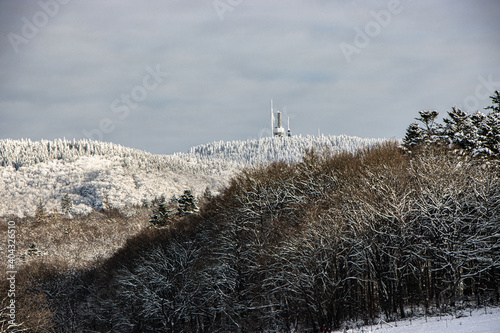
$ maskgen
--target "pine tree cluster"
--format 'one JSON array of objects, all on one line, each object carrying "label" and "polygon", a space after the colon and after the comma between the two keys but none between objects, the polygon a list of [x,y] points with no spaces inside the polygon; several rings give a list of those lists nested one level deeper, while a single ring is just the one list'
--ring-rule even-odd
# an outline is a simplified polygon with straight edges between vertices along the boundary
[{"label": "pine tree cluster", "polygon": [[468,152],[473,156],[480,157],[500,157],[500,94],[498,90],[491,98],[494,105],[485,108],[491,112],[485,114],[479,111],[472,114],[468,114],[462,110],[455,107],[448,113],[448,117],[443,119],[443,124],[436,122],[439,112],[428,110],[420,111],[420,118],[416,118],[423,126],[416,123],[410,124],[406,131],[406,135],[403,141],[403,146],[410,151],[422,144],[432,144],[452,146]]},{"label": "pine tree cluster", "polygon": [[[169,205],[166,201],[164,194],[158,199],[153,200],[152,206],[157,206],[157,208],[153,209],[153,213],[149,222],[156,227],[164,227],[169,225],[172,221],[173,217],[177,216],[181,217],[192,214],[199,211],[196,199],[190,190],[185,190],[183,194],[178,199],[174,196],[171,201]],[[177,209],[170,207],[177,204]]]}]

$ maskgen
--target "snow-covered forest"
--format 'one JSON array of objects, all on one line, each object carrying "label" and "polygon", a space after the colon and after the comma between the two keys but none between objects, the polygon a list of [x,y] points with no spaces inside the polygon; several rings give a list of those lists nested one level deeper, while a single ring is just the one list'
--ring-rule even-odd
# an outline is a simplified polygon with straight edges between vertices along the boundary
[{"label": "snow-covered forest", "polygon": [[3,199],[0,209],[0,217],[12,214],[18,216],[33,215],[40,200],[44,202],[47,210],[60,209],[62,198],[67,194],[73,203],[72,214],[84,214],[101,207],[105,197],[113,207],[120,208],[133,205],[139,205],[161,195],[169,198],[180,193],[185,189],[190,189],[197,195],[201,195],[207,186],[215,193],[225,185],[234,172],[248,165],[264,164],[273,161],[281,160],[292,162],[300,160],[306,149],[328,147],[336,151],[340,150],[353,151],[359,148],[383,141],[376,139],[366,139],[344,136],[297,137],[282,139],[263,138],[259,140],[224,142],[217,142],[195,147],[188,152],[169,155],[155,155],[115,144],[85,140],[76,141],[60,140],[51,141],[11,140],[0,140],[0,194]]},{"label": "snow-covered forest", "polygon": [[65,272],[51,265],[53,277],[28,285],[29,290],[38,290],[37,308],[50,310],[53,315],[50,325],[60,331],[70,328],[77,331],[156,332],[321,332],[323,327],[336,329],[348,322],[369,324],[423,314],[445,313],[473,306],[496,305],[500,298],[500,182],[496,163],[484,164],[479,160],[441,147],[424,147],[410,154],[394,143],[386,143],[380,146],[351,153],[310,152],[298,163],[278,162],[238,173],[218,195],[207,202],[199,211],[159,229],[149,227],[131,239],[107,261],[87,269]]},{"label": "snow-covered forest", "polygon": [[368,139],[343,135],[337,136],[299,136],[289,137],[268,137],[245,141],[220,141],[194,147],[189,150],[188,154],[176,154],[179,156],[196,156],[200,161],[220,160],[231,161],[243,165],[250,165],[254,166],[263,165],[276,161],[283,161],[291,163],[301,161],[306,150],[313,148],[321,150],[327,148],[334,152],[341,151],[354,152],[361,148],[374,145],[385,141],[385,139]]},{"label": "snow-covered forest", "polygon": [[[102,142],[2,141],[2,203],[16,208],[21,215],[24,202],[36,206],[36,199],[64,208],[69,201],[75,204],[73,213],[92,211],[89,215],[37,214],[43,218],[11,217],[18,233],[20,259],[24,260],[17,276],[20,331],[180,332],[322,332],[411,318],[472,312],[472,308],[482,309],[500,305],[500,179],[499,175],[500,109],[495,106],[485,118],[453,109],[442,125],[436,123],[437,111],[421,111],[419,120],[426,126],[411,124],[402,145],[395,141],[368,140],[346,137],[303,137],[213,143],[169,156],[158,156]],[[166,197],[190,187],[197,196],[208,187],[216,190],[217,195],[205,195],[198,202],[189,190],[177,200],[166,201]],[[6,325],[7,303],[0,299],[0,330]],[[139,207],[141,201],[164,195],[150,207]],[[137,215],[123,213],[120,204],[137,211]],[[0,281],[0,291],[6,293],[10,285]]]}]

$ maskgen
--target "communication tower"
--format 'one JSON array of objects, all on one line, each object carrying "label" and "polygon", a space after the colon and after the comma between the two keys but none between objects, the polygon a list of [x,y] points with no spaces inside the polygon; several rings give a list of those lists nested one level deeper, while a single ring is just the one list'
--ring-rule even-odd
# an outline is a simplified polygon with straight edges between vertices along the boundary
[{"label": "communication tower", "polygon": [[[285,135],[285,130],[283,126],[283,115],[281,111],[274,112],[273,102],[271,99],[271,125],[272,135],[275,137],[284,137]],[[290,122],[288,117],[288,127],[287,136],[291,138]],[[277,122],[276,126],[274,126],[275,113]]]}]

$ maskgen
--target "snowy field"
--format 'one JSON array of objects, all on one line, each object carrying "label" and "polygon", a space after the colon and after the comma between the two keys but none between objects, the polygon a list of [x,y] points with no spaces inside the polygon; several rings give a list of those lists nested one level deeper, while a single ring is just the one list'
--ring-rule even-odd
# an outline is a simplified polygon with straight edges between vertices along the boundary
[{"label": "snowy field", "polygon": [[431,317],[400,321],[396,323],[383,323],[379,325],[367,326],[354,329],[335,331],[335,333],[414,333],[500,333],[500,308],[488,308],[476,310],[460,312],[456,315],[450,315],[438,317]]}]

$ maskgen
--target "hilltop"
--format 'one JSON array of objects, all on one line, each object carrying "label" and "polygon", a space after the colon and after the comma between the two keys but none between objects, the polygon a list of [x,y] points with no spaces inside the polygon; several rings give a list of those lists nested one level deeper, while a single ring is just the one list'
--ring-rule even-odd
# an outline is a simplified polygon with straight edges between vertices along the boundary
[{"label": "hilltop", "polygon": [[264,138],[245,141],[215,142],[194,147],[187,152],[168,155],[157,155],[111,143],[86,140],[43,140],[39,141],[0,139],[0,194],[4,201],[0,208],[0,216],[30,216],[34,214],[38,203],[43,202],[47,211],[60,210],[62,198],[67,194],[73,203],[72,213],[77,215],[86,214],[96,209],[101,209],[104,201],[116,209],[139,205],[161,195],[169,198],[180,193],[188,187],[198,196],[208,187],[215,193],[224,186],[235,172],[249,166],[254,166],[276,161],[296,162],[300,160],[307,149],[327,147],[334,151],[345,151],[352,152],[360,148],[373,145],[384,140],[378,139],[367,139],[345,136],[298,136],[290,138]]}]

